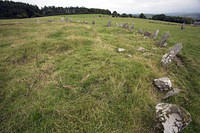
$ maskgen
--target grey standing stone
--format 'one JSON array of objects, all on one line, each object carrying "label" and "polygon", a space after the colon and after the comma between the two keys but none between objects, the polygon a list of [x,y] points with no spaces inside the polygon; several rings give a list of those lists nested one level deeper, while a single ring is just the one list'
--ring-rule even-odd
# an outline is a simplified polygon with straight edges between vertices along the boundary
[{"label": "grey standing stone", "polygon": [[162,47],[166,45],[166,42],[169,37],[169,32],[165,33],[162,37],[159,42],[159,45]]},{"label": "grey standing stone", "polygon": [[184,22],[181,26],[181,30],[184,30]]},{"label": "grey standing stone", "polygon": [[95,21],[93,19],[92,24],[95,25]]},{"label": "grey standing stone", "polygon": [[107,27],[111,27],[111,23],[113,22],[109,21],[108,22]]},{"label": "grey standing stone", "polygon": [[70,21],[71,24],[73,22],[71,18]]},{"label": "grey standing stone", "polygon": [[181,132],[184,128],[188,126],[192,120],[189,112],[183,108],[177,105],[173,104],[164,103],[160,103],[156,105],[155,109],[156,109],[157,127],[159,132],[166,133],[177,133]]},{"label": "grey standing stone", "polygon": [[141,29],[139,29],[138,32],[140,34],[144,34],[143,30]]},{"label": "grey standing stone", "polygon": [[133,23],[130,28],[132,30],[134,30],[135,26],[135,24]]},{"label": "grey standing stone", "polygon": [[162,99],[166,99],[172,96],[176,95],[180,93],[180,89],[174,88],[170,91],[168,92],[167,93]]},{"label": "grey standing stone", "polygon": [[181,51],[182,47],[182,43],[179,43],[177,44],[171,48],[170,47],[170,51],[163,56],[161,60],[161,64],[164,66],[165,66],[171,63],[175,56]]},{"label": "grey standing stone", "polygon": [[68,23],[68,17],[66,15],[65,20],[65,22]]},{"label": "grey standing stone", "polygon": [[165,91],[173,89],[172,88],[172,84],[169,78],[167,77],[162,77],[164,78],[154,79],[154,81],[153,81],[155,86],[162,91]]},{"label": "grey standing stone", "polygon": [[158,28],[153,35],[152,38],[155,39],[156,39],[159,33],[159,32]]}]

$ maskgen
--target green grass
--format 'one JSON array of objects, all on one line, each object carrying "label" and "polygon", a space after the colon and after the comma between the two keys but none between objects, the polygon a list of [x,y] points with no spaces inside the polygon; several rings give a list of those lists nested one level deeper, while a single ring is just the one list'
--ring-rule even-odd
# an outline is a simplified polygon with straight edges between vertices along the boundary
[{"label": "green grass", "polygon": [[[153,21],[157,23],[152,23],[148,20],[132,18],[125,18],[97,17],[100,15],[71,15],[72,21],[87,20],[90,24],[72,23],[63,23],[59,22],[51,23],[36,23],[36,18],[29,19],[11,20],[0,20],[0,128],[0,132],[50,132],[91,133],[153,133],[155,122],[155,105],[160,102],[179,104],[190,112],[192,116],[192,122],[184,131],[184,133],[198,133],[200,130],[200,84],[199,80],[200,76],[200,27],[193,27],[187,24],[184,31],[180,31],[180,25],[167,25],[163,22]],[[173,86],[183,90],[180,94],[165,101],[161,100],[163,93],[159,92],[152,84],[152,79],[167,76],[173,81]],[[168,48],[179,42],[183,42],[183,49],[179,55],[184,65],[179,67],[174,61],[167,70],[161,67],[160,62],[163,55],[170,49]],[[159,38],[166,32],[170,31],[170,36],[167,48],[159,48],[155,41],[149,38],[145,38],[136,31],[141,28],[145,31],[153,32],[158,28],[160,31]],[[120,23],[126,22],[135,24],[136,29],[132,32],[126,30],[115,26],[115,22]],[[60,20],[60,16],[38,18],[42,21],[45,21],[49,19]],[[147,48],[146,52],[149,56],[136,50],[140,46]],[[125,48],[126,51],[122,53],[117,53],[117,48]],[[112,20],[112,27],[106,28],[108,20]],[[96,20],[96,25],[92,25],[92,20]],[[14,25],[1,25],[6,23],[11,23]],[[131,59],[127,56],[131,54]],[[21,24],[13,24],[14,23],[23,23]],[[29,21],[34,22],[30,24]]]}]

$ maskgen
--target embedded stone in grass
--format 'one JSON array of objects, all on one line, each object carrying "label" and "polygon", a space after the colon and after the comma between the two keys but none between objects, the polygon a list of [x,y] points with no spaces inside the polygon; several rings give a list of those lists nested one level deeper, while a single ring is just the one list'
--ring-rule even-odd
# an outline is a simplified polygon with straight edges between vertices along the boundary
[{"label": "embedded stone in grass", "polygon": [[165,66],[171,63],[175,56],[181,51],[182,47],[182,43],[179,43],[177,44],[171,48],[169,52],[164,55],[161,60],[161,64],[164,66]]},{"label": "embedded stone in grass", "polygon": [[158,28],[153,35],[152,38],[155,39],[156,39],[159,33],[159,32]]},{"label": "embedded stone in grass", "polygon": [[134,30],[135,26],[134,23],[133,23],[130,28],[132,30]]},{"label": "embedded stone in grass", "polygon": [[118,52],[124,52],[126,50],[123,48],[118,48]]},{"label": "embedded stone in grass", "polygon": [[143,30],[141,29],[139,29],[138,32],[140,34],[144,34]]},{"label": "embedded stone in grass", "polygon": [[173,104],[164,103],[161,103],[157,104],[155,108],[156,108],[156,114],[157,122],[157,126],[156,126],[158,130],[164,133],[177,133],[181,132],[184,128],[188,126],[192,120],[189,112],[183,108],[177,105]]},{"label": "embedded stone in grass", "polygon": [[158,79],[154,79],[154,81],[153,81],[155,86],[162,91],[165,91],[173,89],[172,88],[172,84],[169,78],[167,77],[163,77]]},{"label": "embedded stone in grass", "polygon": [[144,32],[144,36],[150,37],[151,35],[151,33],[149,32]]},{"label": "embedded stone in grass", "polygon": [[111,27],[111,23],[113,22],[109,21],[108,22],[107,27]]},{"label": "embedded stone in grass", "polygon": [[180,89],[174,88],[170,91],[168,92],[167,93],[162,99],[166,99],[172,96],[176,95],[180,93]]},{"label": "embedded stone in grass", "polygon": [[146,49],[140,46],[137,50],[142,52],[146,51],[144,50]]},{"label": "embedded stone in grass", "polygon": [[162,47],[164,47],[164,45],[169,37],[169,32],[165,33],[162,37],[159,42],[159,45]]},{"label": "embedded stone in grass", "polygon": [[184,22],[181,26],[181,30],[184,30]]},{"label": "embedded stone in grass", "polygon": [[92,24],[95,25],[95,21],[93,19]]}]

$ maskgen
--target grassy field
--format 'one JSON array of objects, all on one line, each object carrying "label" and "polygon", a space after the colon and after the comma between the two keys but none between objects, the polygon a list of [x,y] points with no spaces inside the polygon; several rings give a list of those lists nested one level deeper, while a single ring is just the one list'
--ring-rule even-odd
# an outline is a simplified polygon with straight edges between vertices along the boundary
[{"label": "grassy field", "polygon": [[[39,132],[94,133],[153,133],[155,122],[155,105],[160,102],[179,104],[190,112],[193,120],[189,126],[184,131],[184,133],[196,133],[200,132],[200,43],[200,27],[185,26],[185,30],[181,31],[179,24],[173,25],[168,25],[164,22],[132,18],[123,18],[99,17],[99,15],[73,15],[68,17],[74,21],[82,20],[87,20],[90,24],[56,22],[52,23],[42,22],[36,24],[36,18],[15,20],[0,20],[0,133],[15,132]],[[152,83],[152,79],[167,76],[172,80],[173,86],[182,90],[180,94],[172,97],[164,101],[161,99],[164,94],[157,90]],[[161,57],[169,50],[169,48],[179,42],[183,42],[183,48],[179,56],[182,62],[182,66],[174,62],[166,69],[162,68],[160,64]],[[160,31],[158,39],[166,32],[170,31],[170,36],[167,48],[159,48],[156,41],[139,34],[136,31],[141,28],[145,31],[153,32],[158,28]],[[126,23],[135,23],[135,31],[130,31],[115,26],[115,23]],[[46,17],[39,18],[40,21],[46,21],[49,19],[60,20],[61,16]],[[123,48],[127,50],[121,54],[117,52],[117,48]],[[140,45],[146,49],[144,53],[137,50]],[[112,27],[106,27],[109,20],[112,20]],[[92,20],[96,20],[96,25],[92,25]],[[128,55],[132,55],[131,59]]]}]

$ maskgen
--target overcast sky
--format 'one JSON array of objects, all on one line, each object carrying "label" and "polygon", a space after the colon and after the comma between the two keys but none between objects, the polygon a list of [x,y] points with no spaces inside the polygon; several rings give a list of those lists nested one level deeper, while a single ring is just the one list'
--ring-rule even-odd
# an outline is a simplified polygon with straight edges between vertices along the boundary
[{"label": "overcast sky", "polygon": [[93,8],[97,8],[108,9],[112,11],[116,10],[117,12],[122,13],[142,13],[140,12],[147,13],[173,13],[171,12],[186,13],[199,12],[200,14],[200,0],[13,0],[32,4],[37,5],[40,7],[47,6],[59,6],[66,7],[75,6]]}]

